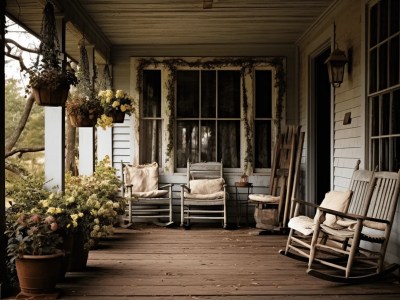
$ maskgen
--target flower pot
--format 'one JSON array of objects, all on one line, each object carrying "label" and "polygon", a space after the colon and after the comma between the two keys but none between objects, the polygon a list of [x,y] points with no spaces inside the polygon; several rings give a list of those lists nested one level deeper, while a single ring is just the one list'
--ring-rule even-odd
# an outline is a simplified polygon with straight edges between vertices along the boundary
[{"label": "flower pot", "polygon": [[69,259],[68,264],[67,271],[72,272],[77,272],[84,271],[86,268],[88,257],[89,251],[90,250],[85,248],[85,244],[84,235],[82,231],[79,230],[73,233],[73,241]]},{"label": "flower pot", "polygon": [[125,112],[119,111],[112,111],[107,115],[113,118],[113,123],[123,123],[125,118]]},{"label": "flower pot", "polygon": [[36,103],[41,106],[64,106],[68,96],[69,88],[58,89],[54,90],[50,90],[46,88],[32,88],[32,93],[34,97]]},{"label": "flower pot", "polygon": [[93,115],[93,114],[88,116],[77,114],[78,115],[72,114],[70,114],[69,117],[70,122],[73,127],[92,127],[96,125],[97,121],[97,116]]},{"label": "flower pot", "polygon": [[56,292],[55,288],[59,277],[63,256],[62,252],[49,255],[25,255],[21,258],[16,258],[16,266],[17,274],[22,295],[27,296],[34,296],[40,294],[51,294]]}]

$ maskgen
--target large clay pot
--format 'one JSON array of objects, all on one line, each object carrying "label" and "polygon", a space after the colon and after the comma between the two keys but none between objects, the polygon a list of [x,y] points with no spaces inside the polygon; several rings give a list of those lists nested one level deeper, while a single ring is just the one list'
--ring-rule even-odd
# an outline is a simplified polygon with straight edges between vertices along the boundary
[{"label": "large clay pot", "polygon": [[50,90],[46,88],[32,88],[32,93],[34,97],[36,103],[41,106],[64,106],[68,96],[69,88],[60,89],[54,90]]},{"label": "large clay pot", "polygon": [[85,244],[84,235],[82,231],[78,230],[73,233],[73,239],[72,246],[68,263],[67,271],[70,272],[77,272],[84,271],[86,268],[88,258],[89,250],[90,249],[85,249]]},{"label": "large clay pot", "polygon": [[31,296],[42,294],[51,294],[56,292],[55,288],[58,280],[63,258],[63,252],[57,252],[56,254],[46,255],[25,255],[21,258],[16,258],[16,266],[17,274],[22,295]]}]

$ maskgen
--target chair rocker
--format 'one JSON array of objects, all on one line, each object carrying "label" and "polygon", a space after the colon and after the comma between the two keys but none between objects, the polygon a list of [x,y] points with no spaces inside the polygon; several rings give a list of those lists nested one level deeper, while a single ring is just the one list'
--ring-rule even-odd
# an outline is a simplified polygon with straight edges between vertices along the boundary
[{"label": "chair rocker", "polygon": [[[290,229],[287,241],[286,248],[279,251],[279,253],[292,258],[303,261],[308,262],[309,258],[312,236],[316,222],[316,217],[312,218],[300,214],[301,208],[307,206],[317,209],[320,205],[300,200],[294,199],[295,206],[293,219],[292,217],[288,224]],[[358,160],[352,175],[349,188],[351,192],[351,197],[349,203],[343,202],[341,208],[349,213],[356,214],[361,214],[366,208],[366,198],[369,186],[374,172],[367,170],[359,170],[360,159]],[[337,203],[326,204],[325,198],[321,205],[322,206],[328,208],[339,204]],[[343,198],[340,200],[347,201],[348,195],[342,194]],[[347,241],[342,239],[336,242],[347,243]],[[334,219],[331,224],[335,224],[336,219]],[[325,197],[332,197],[331,193]],[[326,239],[320,242],[326,243],[327,239]]]},{"label": "chair rocker", "polygon": [[[367,196],[367,207],[364,214],[358,215],[354,214],[337,212],[324,208],[319,208],[321,214],[317,221],[312,240],[310,255],[307,273],[313,276],[323,279],[335,282],[354,283],[363,283],[369,280],[375,280],[388,274],[399,268],[399,264],[384,265],[385,255],[395,214],[396,207],[398,202],[400,186],[400,170],[398,173],[394,172],[375,172]],[[320,220],[328,213],[344,219],[337,224],[344,226],[336,229],[325,226]],[[333,238],[345,239],[350,242],[340,247],[336,245],[326,245],[319,242],[317,237],[321,234]],[[316,256],[321,251],[326,251],[333,256],[344,258],[343,263],[336,263],[330,261],[324,257]],[[323,269],[313,269],[314,261],[328,267]]]},{"label": "chair rocker", "polygon": [[227,226],[227,203],[228,195],[226,191],[226,185],[223,176],[223,164],[219,162],[212,162],[190,163],[188,160],[187,165],[187,183],[181,185],[181,226],[190,227],[190,220],[196,220],[200,219],[211,220],[221,220],[224,228]]},{"label": "chair rocker", "polygon": [[151,221],[155,224],[161,226],[169,226],[173,224],[172,215],[172,184],[168,184],[159,186],[158,164],[155,161],[154,163],[145,165],[139,165],[133,166],[122,163],[122,180],[123,184],[122,189],[122,194],[128,202],[128,227],[132,225],[135,219],[145,221]]}]

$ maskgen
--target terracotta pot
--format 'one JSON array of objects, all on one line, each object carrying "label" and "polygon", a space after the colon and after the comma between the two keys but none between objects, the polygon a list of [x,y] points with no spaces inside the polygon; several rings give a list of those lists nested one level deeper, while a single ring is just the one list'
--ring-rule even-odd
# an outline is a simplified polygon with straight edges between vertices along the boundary
[{"label": "terracotta pot", "polygon": [[123,123],[125,118],[125,112],[117,111],[113,111],[108,114],[108,116],[109,116],[113,118],[113,123]]},{"label": "terracotta pot", "polygon": [[21,258],[16,258],[16,266],[17,274],[22,295],[27,295],[50,294],[55,292],[56,284],[58,280],[62,262],[64,254],[61,252],[49,255],[25,255]]},{"label": "terracotta pot", "polygon": [[46,88],[32,88],[32,93],[35,99],[35,101],[38,105],[43,106],[64,106],[68,96],[69,88],[60,89],[54,90],[50,90]]},{"label": "terracotta pot", "polygon": [[97,116],[93,115],[87,116],[82,115],[78,115],[70,114],[69,117],[70,122],[73,127],[92,127],[96,125],[97,121]]}]

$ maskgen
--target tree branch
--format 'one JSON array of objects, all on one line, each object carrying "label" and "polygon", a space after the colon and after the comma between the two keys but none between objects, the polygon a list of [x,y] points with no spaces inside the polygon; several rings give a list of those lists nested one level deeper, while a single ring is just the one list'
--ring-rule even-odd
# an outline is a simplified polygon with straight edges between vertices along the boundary
[{"label": "tree branch", "polygon": [[23,153],[36,152],[44,151],[45,149],[45,147],[39,147],[33,148],[33,147],[31,148],[23,148],[15,149],[6,153],[5,155],[5,159],[6,158],[13,155],[17,153],[20,153],[21,156]]},{"label": "tree branch", "polygon": [[6,143],[5,150],[6,153],[10,152],[17,142],[27,122],[34,102],[34,98],[32,94],[27,99],[23,115],[22,115],[18,125],[13,134],[8,140]]},{"label": "tree branch", "polygon": [[28,52],[37,54],[39,53],[38,49],[35,49],[27,48],[21,45],[15,41],[11,39],[7,39],[6,37],[5,42],[7,44],[12,44],[21,50]]}]

